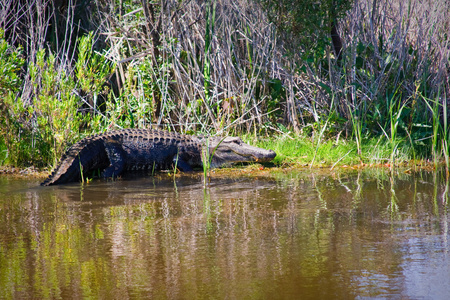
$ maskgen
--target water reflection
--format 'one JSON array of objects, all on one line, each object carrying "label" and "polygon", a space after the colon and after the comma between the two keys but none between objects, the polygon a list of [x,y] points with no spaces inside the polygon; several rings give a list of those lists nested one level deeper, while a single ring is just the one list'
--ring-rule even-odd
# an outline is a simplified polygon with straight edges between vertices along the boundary
[{"label": "water reflection", "polygon": [[97,181],[87,185],[74,184],[42,188],[32,181],[17,181],[0,176],[0,298],[158,298],[181,299],[216,298],[244,299],[287,298],[411,298],[438,299],[449,294],[450,268],[448,234],[448,182],[442,173],[391,173],[376,169],[363,172],[322,174],[308,171],[299,171],[276,175],[272,178],[217,178],[204,190],[200,175],[184,176],[175,180],[163,177],[129,178],[114,182]]}]

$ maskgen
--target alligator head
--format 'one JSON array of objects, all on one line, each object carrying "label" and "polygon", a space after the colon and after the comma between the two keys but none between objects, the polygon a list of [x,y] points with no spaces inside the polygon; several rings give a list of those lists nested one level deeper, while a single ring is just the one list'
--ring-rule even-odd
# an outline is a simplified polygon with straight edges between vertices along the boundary
[{"label": "alligator head", "polygon": [[209,139],[209,153],[213,155],[211,163],[211,168],[242,162],[267,162],[275,158],[276,154],[273,150],[267,150],[249,145],[245,143],[238,137],[229,137],[223,138],[215,137]]}]

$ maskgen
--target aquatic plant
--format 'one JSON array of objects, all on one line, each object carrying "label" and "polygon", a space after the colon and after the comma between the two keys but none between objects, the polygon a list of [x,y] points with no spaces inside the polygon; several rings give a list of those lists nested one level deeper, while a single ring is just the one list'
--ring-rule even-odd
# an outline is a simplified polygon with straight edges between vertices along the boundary
[{"label": "aquatic plant", "polygon": [[208,175],[211,169],[212,165],[213,156],[214,156],[216,150],[226,137],[222,138],[215,147],[211,150],[210,147],[210,139],[211,138],[207,137],[204,140],[204,144],[202,148],[202,163],[203,171],[204,187],[206,187],[209,179]]}]

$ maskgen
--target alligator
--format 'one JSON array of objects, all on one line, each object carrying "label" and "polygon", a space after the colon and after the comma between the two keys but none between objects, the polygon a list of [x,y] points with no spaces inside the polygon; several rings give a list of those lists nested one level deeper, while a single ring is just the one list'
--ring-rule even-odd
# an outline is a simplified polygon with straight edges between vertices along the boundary
[{"label": "alligator", "polygon": [[[184,135],[166,131],[149,129],[124,129],[111,131],[84,138],[71,146],[63,156],[55,169],[41,185],[46,186],[81,181],[95,173],[104,178],[116,178],[126,171],[145,170],[167,170],[175,167],[184,172],[188,172],[194,169],[203,167],[203,157],[209,157],[209,167],[215,168],[241,162],[267,162],[273,159],[276,155],[275,151],[254,147],[246,144],[238,137],[212,137]],[[207,151],[203,149],[208,149],[208,155],[202,155]]]}]

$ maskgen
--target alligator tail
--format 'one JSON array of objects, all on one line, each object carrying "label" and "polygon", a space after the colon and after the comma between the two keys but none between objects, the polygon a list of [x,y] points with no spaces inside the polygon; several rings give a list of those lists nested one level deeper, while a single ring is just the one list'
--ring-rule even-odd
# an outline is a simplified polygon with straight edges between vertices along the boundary
[{"label": "alligator tail", "polygon": [[61,159],[58,165],[45,181],[41,183],[41,186],[46,186],[71,182],[82,181],[90,171],[106,166],[99,165],[99,162],[106,161],[102,159],[106,154],[104,147],[103,142],[95,136],[83,139],[68,149]]}]

